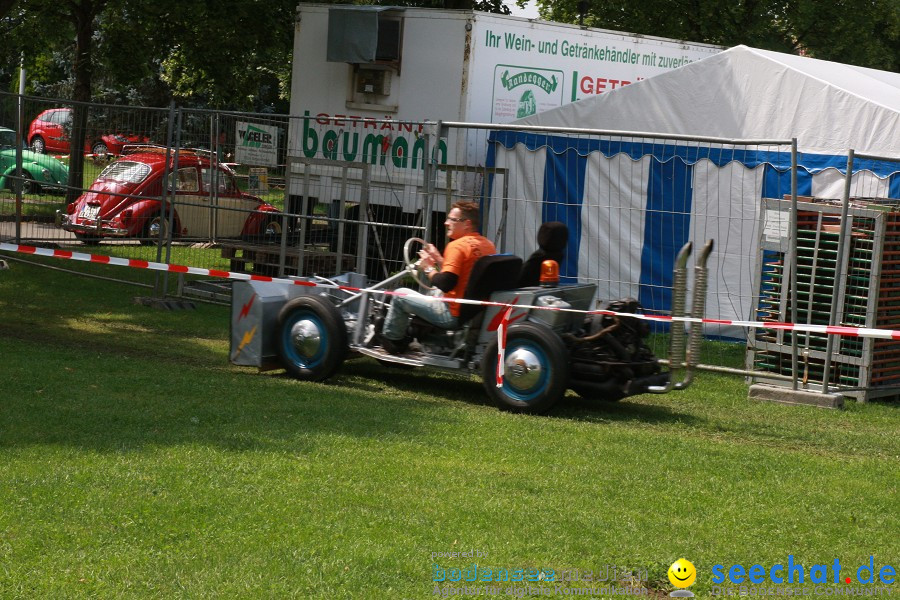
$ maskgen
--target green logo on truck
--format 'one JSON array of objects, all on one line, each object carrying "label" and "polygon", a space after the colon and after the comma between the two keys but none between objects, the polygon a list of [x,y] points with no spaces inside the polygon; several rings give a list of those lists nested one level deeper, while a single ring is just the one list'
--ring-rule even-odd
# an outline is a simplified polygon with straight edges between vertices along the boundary
[{"label": "green logo on truck", "polygon": [[548,79],[539,73],[532,71],[524,71],[511,76],[508,70],[501,75],[501,83],[508,91],[522,85],[533,85],[538,87],[548,94],[554,92],[558,84],[555,74]]},{"label": "green logo on truck", "polygon": [[516,118],[523,118],[535,114],[537,111],[537,103],[534,95],[531,90],[526,90],[521,97],[518,103]]}]

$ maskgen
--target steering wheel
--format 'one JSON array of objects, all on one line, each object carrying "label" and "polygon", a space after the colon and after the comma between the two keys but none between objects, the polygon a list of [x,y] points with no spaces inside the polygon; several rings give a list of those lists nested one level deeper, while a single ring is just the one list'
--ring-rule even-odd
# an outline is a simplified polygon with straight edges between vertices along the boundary
[{"label": "steering wheel", "polygon": [[411,237],[405,243],[403,249],[403,253],[406,266],[408,272],[419,285],[430,290],[435,288],[429,281],[423,272],[420,267],[420,261],[417,248],[416,253],[412,253],[412,249],[415,244],[419,244],[422,249],[428,244],[425,240],[417,237]]}]

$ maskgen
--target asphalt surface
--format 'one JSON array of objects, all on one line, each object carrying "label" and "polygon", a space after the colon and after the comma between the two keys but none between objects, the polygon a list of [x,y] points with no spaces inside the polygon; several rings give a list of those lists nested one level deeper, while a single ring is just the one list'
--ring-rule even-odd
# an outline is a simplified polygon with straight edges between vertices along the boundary
[{"label": "asphalt surface", "polygon": [[[78,243],[74,235],[57,227],[52,223],[26,221],[21,223],[20,229],[21,243],[26,244],[32,242],[68,244]],[[0,221],[0,241],[8,243],[16,243],[16,223],[12,221]]]}]

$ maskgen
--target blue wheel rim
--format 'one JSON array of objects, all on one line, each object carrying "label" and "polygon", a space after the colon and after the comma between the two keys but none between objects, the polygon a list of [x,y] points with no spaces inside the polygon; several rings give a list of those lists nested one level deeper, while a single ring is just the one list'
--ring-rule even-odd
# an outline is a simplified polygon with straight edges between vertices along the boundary
[{"label": "blue wheel rim", "polygon": [[543,348],[539,345],[527,340],[522,340],[511,344],[506,350],[505,355],[507,357],[521,349],[532,353],[540,364],[541,372],[539,379],[535,384],[523,389],[510,385],[509,381],[508,372],[504,375],[503,381],[502,392],[511,399],[519,402],[528,403],[533,401],[539,397],[546,391],[550,377],[549,359]]}]

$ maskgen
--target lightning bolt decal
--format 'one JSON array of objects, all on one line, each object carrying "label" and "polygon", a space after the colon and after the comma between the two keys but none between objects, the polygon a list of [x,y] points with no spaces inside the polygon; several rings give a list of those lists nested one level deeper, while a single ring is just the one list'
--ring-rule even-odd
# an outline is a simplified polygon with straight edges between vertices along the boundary
[{"label": "lightning bolt decal", "polygon": [[[501,307],[497,314],[492,319],[488,325],[487,331],[497,331],[506,313],[506,309]],[[521,319],[526,316],[527,313],[522,313],[508,320],[508,324],[510,324]],[[508,304],[515,305],[518,301],[519,297],[518,295]]]},{"label": "lightning bolt decal", "polygon": [[255,292],[251,297],[249,301],[243,306],[238,318],[238,321],[242,320],[243,318],[247,316],[251,307],[257,296]]},{"label": "lightning bolt decal", "polygon": [[259,325],[255,325],[252,329],[244,333],[241,341],[236,349],[232,355],[232,361],[234,361],[240,354],[243,349],[252,341],[255,336],[258,326]]}]

